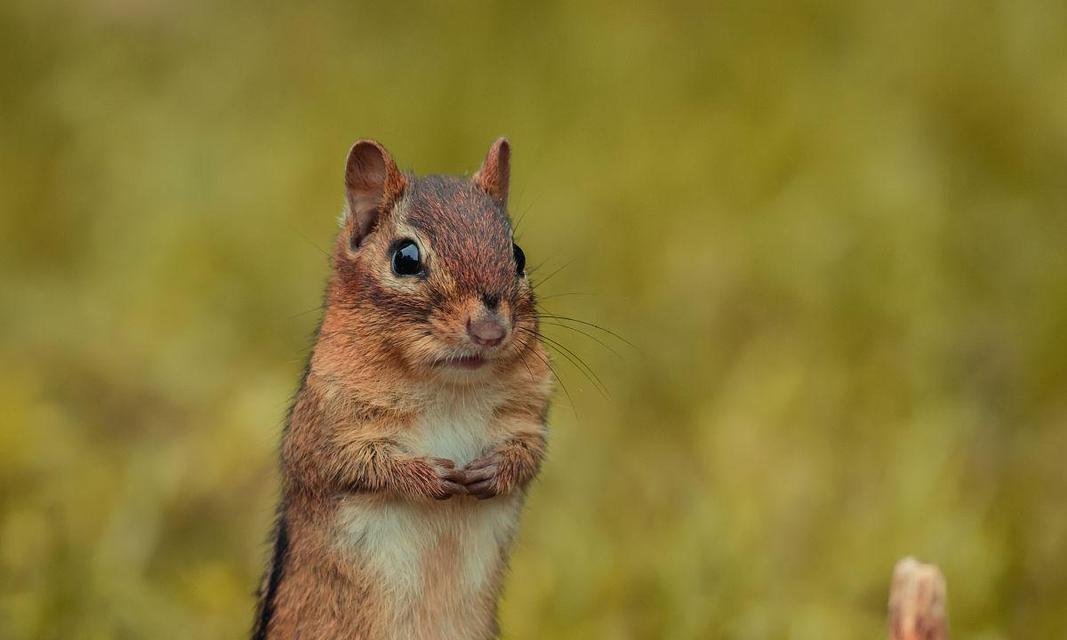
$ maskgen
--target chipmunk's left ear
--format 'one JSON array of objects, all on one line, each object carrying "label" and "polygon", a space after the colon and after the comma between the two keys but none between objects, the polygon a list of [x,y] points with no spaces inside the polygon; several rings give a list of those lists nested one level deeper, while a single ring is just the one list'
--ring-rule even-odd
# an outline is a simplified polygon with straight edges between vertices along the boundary
[{"label": "chipmunk's left ear", "polygon": [[502,206],[506,206],[508,197],[510,166],[510,146],[507,138],[501,137],[494,142],[482,164],[481,168],[473,175],[473,183],[488,194]]},{"label": "chipmunk's left ear", "polygon": [[400,172],[388,151],[378,142],[371,140],[361,140],[354,145],[349,152],[346,164],[345,178],[348,212],[353,224],[353,236],[351,240],[353,246],[359,246],[363,240],[377,225],[382,215],[386,214],[408,186],[404,175]]}]

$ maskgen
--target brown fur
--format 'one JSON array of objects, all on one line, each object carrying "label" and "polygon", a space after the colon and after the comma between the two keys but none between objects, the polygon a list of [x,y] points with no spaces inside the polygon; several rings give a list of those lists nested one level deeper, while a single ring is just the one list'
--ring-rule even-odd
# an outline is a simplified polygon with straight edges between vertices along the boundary
[{"label": "brown fur", "polygon": [[[276,534],[276,553],[261,590],[255,638],[317,640],[337,638],[490,638],[496,635],[496,608],[513,527],[507,516],[520,508],[526,485],[536,476],[545,452],[545,420],[550,391],[547,357],[540,343],[533,291],[514,265],[510,222],[506,213],[509,155],[506,140],[497,141],[474,179],[403,176],[380,144],[365,141],[353,147],[346,170],[349,203],[333,253],[324,317],[301,389],[294,402],[282,444],[283,497]],[[480,434],[476,407],[485,407],[485,445],[472,460],[444,460],[435,454],[434,420],[460,415],[456,443]],[[416,238],[427,266],[424,278],[394,276],[390,266],[390,246],[399,238]],[[469,320],[498,317],[508,329],[503,343],[488,350],[473,344],[466,332]],[[475,372],[459,371],[440,362],[478,355],[487,363]],[[412,554],[380,557],[396,537],[411,536]],[[474,539],[490,541],[491,549],[471,548]],[[426,533],[406,524],[426,518]],[[396,518],[397,536],[392,536],[388,518]]]}]

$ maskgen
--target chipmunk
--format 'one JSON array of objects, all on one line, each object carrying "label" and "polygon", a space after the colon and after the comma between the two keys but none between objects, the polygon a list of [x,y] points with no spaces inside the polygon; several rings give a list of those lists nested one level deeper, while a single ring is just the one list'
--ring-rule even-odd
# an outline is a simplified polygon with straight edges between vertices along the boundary
[{"label": "chipmunk", "polygon": [[348,154],[345,173],[346,203],[332,256],[322,321],[300,388],[291,407],[281,446],[283,489],[275,531],[273,556],[260,589],[254,640],[493,638],[498,634],[496,610],[510,544],[515,535],[527,485],[537,475],[546,448],[546,417],[552,385],[548,357],[541,343],[534,293],[526,276],[524,252],[515,243],[507,208],[510,162],[510,144],[501,137],[491,147],[479,170],[470,179],[436,175],[421,177],[402,173],[384,147],[369,139],[356,143]]}]

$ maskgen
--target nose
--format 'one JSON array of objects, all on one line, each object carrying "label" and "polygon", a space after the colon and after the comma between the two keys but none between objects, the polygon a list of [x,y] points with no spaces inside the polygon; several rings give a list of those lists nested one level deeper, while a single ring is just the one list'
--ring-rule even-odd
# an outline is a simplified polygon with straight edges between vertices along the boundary
[{"label": "nose", "polygon": [[468,334],[473,342],[479,346],[488,347],[493,347],[499,345],[502,341],[506,333],[505,328],[499,320],[495,318],[483,318],[475,320],[474,319],[468,320],[467,327]]}]

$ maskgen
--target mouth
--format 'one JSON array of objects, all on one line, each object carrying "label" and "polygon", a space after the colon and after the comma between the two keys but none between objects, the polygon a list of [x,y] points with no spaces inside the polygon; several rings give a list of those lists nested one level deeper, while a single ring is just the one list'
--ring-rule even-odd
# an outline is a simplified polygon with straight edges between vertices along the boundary
[{"label": "mouth", "polygon": [[451,358],[440,360],[435,363],[436,367],[461,369],[468,370],[473,370],[478,369],[486,364],[486,360],[478,356],[466,356],[458,358]]}]

